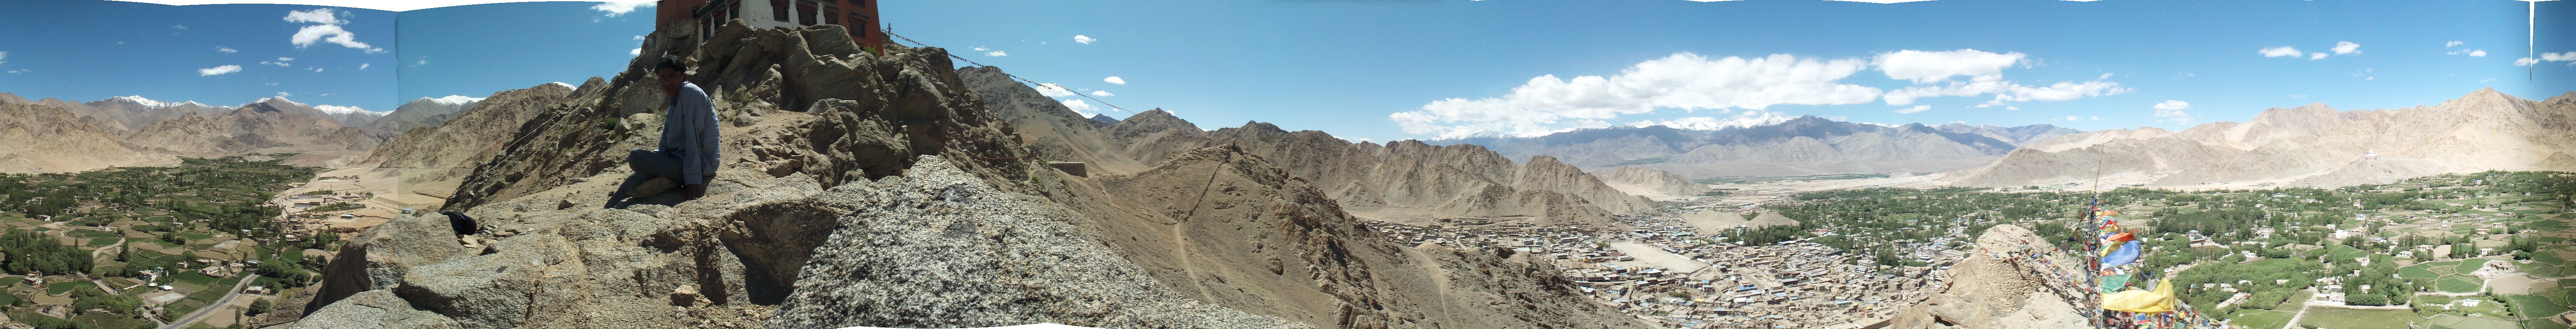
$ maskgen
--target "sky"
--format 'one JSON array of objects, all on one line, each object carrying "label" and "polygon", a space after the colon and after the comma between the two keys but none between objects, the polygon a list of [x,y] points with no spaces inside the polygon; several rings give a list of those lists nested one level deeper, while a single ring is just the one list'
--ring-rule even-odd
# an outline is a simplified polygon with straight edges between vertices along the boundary
[{"label": "sky", "polygon": [[543,2],[472,5],[400,12],[320,6],[243,4],[175,6],[90,0],[0,2],[0,9],[12,18],[0,21],[0,67],[0,91],[31,98],[54,98],[83,102],[133,94],[160,101],[189,101],[232,107],[275,95],[312,105],[352,106],[374,111],[388,111],[414,98],[456,95],[476,97],[553,82],[579,84],[591,77],[613,75],[624,68],[652,24],[652,7],[591,2]]},{"label": "sky", "polygon": [[229,107],[278,96],[313,105],[355,106],[371,110],[390,110],[395,93],[392,44],[395,37],[395,12],[286,5],[230,5],[178,6],[100,1],[0,1],[0,10],[10,17],[0,21],[0,77],[0,91],[32,99],[51,98],[82,102],[132,95],[163,101],[193,101]]},{"label": "sky", "polygon": [[[2576,21],[2550,21],[2549,17],[2576,17],[2576,1],[2541,2],[2538,36],[2537,66],[2517,66],[2526,53],[2525,2],[2505,0],[2451,1],[2130,1],[1950,0],[1889,4],[1802,0],[1690,1],[1179,1],[1053,2],[957,0],[953,1],[886,1],[881,13],[893,32],[1020,76],[1069,88],[1058,98],[1117,118],[1158,107],[1211,129],[1262,120],[1292,130],[1322,130],[1346,139],[1388,140],[1501,135],[1533,135],[1575,128],[1646,124],[1706,127],[1808,115],[1876,123],[2048,124],[2090,130],[2151,126],[2175,130],[2213,121],[2245,121],[2266,108],[2322,103],[2344,111],[2433,105],[2485,87],[2536,100],[2576,89]],[[1096,91],[1108,94],[1090,99],[1068,95]]]}]

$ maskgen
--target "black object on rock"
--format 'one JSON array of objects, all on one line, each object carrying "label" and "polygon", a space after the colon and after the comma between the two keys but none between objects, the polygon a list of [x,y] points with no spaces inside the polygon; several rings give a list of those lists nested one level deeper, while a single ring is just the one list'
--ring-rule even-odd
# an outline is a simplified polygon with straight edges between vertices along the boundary
[{"label": "black object on rock", "polygon": [[454,232],[459,235],[468,235],[475,234],[480,232],[480,228],[474,219],[460,212],[454,211],[441,211],[440,213],[447,216]]}]

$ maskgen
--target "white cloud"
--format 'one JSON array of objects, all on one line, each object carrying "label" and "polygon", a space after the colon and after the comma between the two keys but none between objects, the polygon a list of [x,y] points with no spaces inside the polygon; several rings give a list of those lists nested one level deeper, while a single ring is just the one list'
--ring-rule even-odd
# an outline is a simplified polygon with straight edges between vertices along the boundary
[{"label": "white cloud", "polygon": [[227,74],[241,71],[242,67],[238,65],[225,65],[211,68],[202,69],[198,70],[202,76],[207,76]]},{"label": "white cloud", "polygon": [[1659,121],[1649,120],[1633,122],[1626,125],[1635,127],[1664,126],[1678,129],[1701,130],[1716,130],[1728,128],[1737,128],[1761,126],[1781,123],[1791,118],[1776,112],[1770,112],[1758,110],[1747,110],[1726,119],[1722,119],[1711,117],[1687,117],[1670,120]]},{"label": "white cloud", "polygon": [[1001,51],[992,51],[984,54],[985,56],[992,57],[1001,57],[1008,56],[1007,52]]},{"label": "white cloud", "polygon": [[635,48],[630,50],[630,55],[633,56],[640,56],[640,46],[639,48]]},{"label": "white cloud", "polygon": [[2335,46],[2330,49],[2334,54],[2341,55],[2361,52],[2357,49],[2361,46],[2359,44],[2347,41],[2338,41]]},{"label": "white cloud", "polygon": [[239,51],[228,47],[220,46],[216,48],[216,51],[227,53],[236,53]]},{"label": "white cloud", "polygon": [[424,65],[428,62],[426,59],[427,56],[422,56],[416,61],[415,66],[419,66]]},{"label": "white cloud", "polygon": [[295,58],[287,57],[281,57],[276,60],[281,61],[293,61],[294,59]]},{"label": "white cloud", "polygon": [[641,7],[648,7],[655,6],[656,2],[652,1],[616,1],[612,2],[606,2],[595,5],[590,9],[605,12],[604,16],[615,17],[632,12]]},{"label": "white cloud", "polygon": [[21,74],[33,71],[30,69],[17,69],[15,70],[6,71],[6,72],[14,74]]},{"label": "white cloud", "polygon": [[2266,57],[2295,57],[2303,55],[2301,51],[2289,46],[2263,48],[2257,52]]},{"label": "white cloud", "polygon": [[1388,117],[1408,133],[1437,135],[1441,138],[1505,135],[1535,136],[1573,127],[1603,127],[1620,115],[1650,113],[1661,107],[1688,110],[1760,109],[1781,104],[1810,105],[1860,104],[1876,100],[1882,91],[1873,87],[1845,84],[1839,81],[1869,67],[1862,59],[1825,60],[1781,54],[1752,58],[1730,57],[1713,59],[1687,52],[1635,64],[1612,76],[1578,76],[1568,80],[1552,75],[1533,77],[1504,96],[1478,99],[1450,98],[1432,102],[1415,111],[1393,113]]},{"label": "white cloud", "polygon": [[2193,116],[2181,110],[2191,108],[2191,105],[2186,102],[2177,100],[2168,100],[2163,102],[2153,105],[2154,112],[2153,116],[2159,118],[2166,118],[2158,121],[2173,121],[2182,124],[2188,124],[2193,120]]},{"label": "white cloud", "polygon": [[1092,91],[1089,95],[1101,97],[1106,97],[1115,96],[1114,94],[1106,91]]},{"label": "white cloud", "polygon": [[262,61],[257,64],[272,65],[284,67],[291,66],[291,64],[282,62]]},{"label": "white cloud", "polygon": [[183,29],[188,29],[188,27],[184,25],[175,25],[171,27],[175,29],[180,29],[185,30]]},{"label": "white cloud", "polygon": [[325,69],[326,68],[318,67],[308,67],[313,71],[319,73],[324,71]]},{"label": "white cloud", "polygon": [[1076,111],[1079,114],[1086,117],[1093,115],[1097,109],[1096,107],[1085,102],[1082,100],[1076,99],[1063,101],[1060,103],[1069,109]]},{"label": "white cloud", "polygon": [[1064,97],[1077,95],[1078,94],[1059,85],[1048,83],[1040,83],[1036,89],[1044,96],[1049,97]]},{"label": "white cloud", "polygon": [[2068,121],[2082,121],[2082,118],[2078,116],[2068,116],[2063,118],[2063,120]]},{"label": "white cloud", "polygon": [[2006,111],[2007,110],[2011,110],[2016,111],[2022,109],[2016,106],[2005,106]]},{"label": "white cloud", "polygon": [[2449,41],[2444,44],[2446,48],[2450,47],[2454,47],[2465,43],[2461,41]]},{"label": "white cloud", "polygon": [[632,38],[635,41],[642,41],[646,39],[645,36],[639,35],[637,35]]},{"label": "white cloud", "polygon": [[1089,37],[1082,35],[1077,35],[1072,38],[1077,42],[1083,44],[1088,44],[1098,40],[1097,39]]},{"label": "white cloud", "polygon": [[5,60],[7,56],[8,52],[2,51],[0,51],[0,64],[5,64],[6,62]]},{"label": "white cloud", "polygon": [[290,93],[286,92],[279,92],[275,94],[276,96],[281,98],[286,97],[291,95]]},{"label": "white cloud", "polygon": [[318,42],[326,42],[354,49],[360,49],[368,53],[380,53],[384,50],[356,40],[354,33],[348,31],[337,25],[326,25],[306,25],[291,37],[290,42],[301,49]]},{"label": "white cloud", "polygon": [[981,46],[977,46],[969,48],[974,51],[990,51],[991,49]]},{"label": "white cloud", "polygon": [[2006,102],[2061,101],[2108,95],[2114,95],[2132,91],[2113,82],[2099,81],[2076,82],[2066,81],[2042,87],[2036,87],[2014,84],[1999,94],[1992,100],[1980,104],[1973,107],[1987,107],[2005,105]]},{"label": "white cloud", "polygon": [[1103,79],[1102,81],[1109,83],[1119,85],[1123,85],[1127,82],[1123,80],[1123,78],[1115,76],[1111,76]]},{"label": "white cloud", "polygon": [[2468,53],[2469,56],[2476,57],[2485,57],[2487,54],[2487,52],[2483,50],[2473,50]]},{"label": "white cloud", "polygon": [[2093,116],[2089,117],[2089,120],[2094,121],[2099,121],[2103,120],[2101,117],[2097,116]]},{"label": "white cloud", "polygon": [[364,70],[371,66],[371,64],[369,63],[363,63],[357,68],[360,70]]},{"label": "white cloud", "polygon": [[284,19],[286,22],[295,23],[309,23],[327,25],[335,25],[346,24],[347,22],[338,18],[338,12],[330,8],[318,8],[313,10],[301,11],[290,11]]},{"label": "white cloud", "polygon": [[2322,59],[2328,56],[2328,53],[2322,52],[2317,52],[2315,53],[2310,53],[2308,59],[2311,60],[2317,60]]},{"label": "white cloud", "polygon": [[1931,105],[1918,105],[1911,107],[1898,109],[1893,112],[1903,114],[1910,114],[1931,110]]},{"label": "white cloud", "polygon": [[1970,76],[1972,81],[1991,81],[2000,79],[2002,70],[2022,60],[2027,55],[2016,52],[1999,54],[1969,49],[1932,52],[1909,50],[1881,54],[1872,59],[1872,64],[1892,79],[1912,81],[1917,84],[1931,83],[1946,80],[1953,76]]}]

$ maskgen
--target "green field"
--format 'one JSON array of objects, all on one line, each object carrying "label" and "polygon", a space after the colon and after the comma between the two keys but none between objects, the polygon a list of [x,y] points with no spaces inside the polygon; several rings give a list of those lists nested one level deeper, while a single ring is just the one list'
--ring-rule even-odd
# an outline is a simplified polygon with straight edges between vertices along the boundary
[{"label": "green field", "polygon": [[117,238],[96,238],[91,240],[86,244],[89,246],[104,246],[115,245],[119,239]]},{"label": "green field", "polygon": [[2301,318],[2300,326],[2313,328],[2350,329],[2407,329],[2410,323],[2422,321],[2412,312],[2405,310],[2360,310],[2324,307],[2307,308],[2307,314]]},{"label": "green field", "polygon": [[2418,265],[2403,267],[2399,269],[2398,273],[2401,277],[2408,278],[2435,278],[2440,275],[2430,271],[2426,265],[2418,264]]},{"label": "green field", "polygon": [[2437,289],[2444,292],[2461,293],[2476,293],[2481,292],[2480,290],[2482,283],[2470,277],[2464,276],[2452,275],[2440,278],[2436,284]]},{"label": "green field", "polygon": [[2515,306],[2519,308],[2518,313],[2531,315],[2535,317],[2540,317],[2559,314],[2569,311],[2567,307],[2544,297],[2529,295],[2501,295],[2502,298],[2513,300]]},{"label": "green field", "polygon": [[26,281],[26,278],[15,276],[9,276],[7,277],[0,277],[0,287],[10,287]]},{"label": "green field", "polygon": [[2253,328],[2279,328],[2284,327],[2289,319],[2293,317],[2296,313],[2279,311],[2243,309],[2238,311],[2230,316],[2233,324]]},{"label": "green field", "polygon": [[2455,269],[2454,273],[2471,273],[2491,260],[2481,258],[2466,259]]},{"label": "green field", "polygon": [[2447,314],[2441,314],[2425,320],[2426,322],[2439,328],[2472,329],[2518,329],[2513,321],[2500,319],[2456,316]]},{"label": "green field", "polygon": [[70,282],[60,282],[49,284],[46,291],[48,295],[57,295],[69,292],[73,289],[90,288],[94,290],[95,284],[83,281],[74,281]]},{"label": "green field", "polygon": [[175,281],[192,283],[200,285],[213,285],[216,279],[206,275],[194,272],[181,272],[171,276]]}]

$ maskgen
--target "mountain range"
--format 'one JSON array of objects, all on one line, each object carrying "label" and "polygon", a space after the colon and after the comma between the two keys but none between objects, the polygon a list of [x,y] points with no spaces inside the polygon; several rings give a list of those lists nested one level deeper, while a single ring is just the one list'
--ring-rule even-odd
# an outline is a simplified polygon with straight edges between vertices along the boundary
[{"label": "mountain range", "polygon": [[2002,156],[2022,144],[2049,139],[2081,131],[2044,124],[2015,127],[1953,123],[1936,126],[1917,124],[1895,125],[1845,122],[1804,115],[1774,124],[1712,129],[1686,129],[1660,125],[1581,129],[1534,137],[1488,137],[1436,140],[1429,143],[1448,145],[1465,144],[1481,145],[1510,158],[1547,155],[1596,173],[1624,166],[1637,166],[1665,171],[1691,179],[1727,176],[1787,176],[1829,174],[1941,171],[1977,166]]},{"label": "mountain range", "polygon": [[2039,185],[2073,182],[2100,175],[2163,175],[2150,181],[2131,183],[2140,186],[2176,186],[2260,182],[2278,186],[2328,187],[2386,183],[2426,175],[2494,170],[2576,170],[2576,121],[2576,91],[2539,101],[2523,99],[2485,88],[2436,105],[2391,109],[2342,111],[2319,103],[2296,107],[2268,109],[2246,122],[2216,122],[2201,124],[2178,132],[2148,127],[2087,132],[2029,144],[1990,164],[1958,171],[1944,177],[1958,185],[1992,187]]}]

